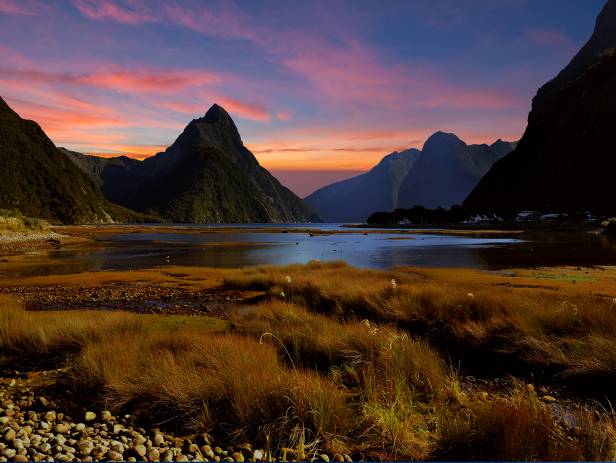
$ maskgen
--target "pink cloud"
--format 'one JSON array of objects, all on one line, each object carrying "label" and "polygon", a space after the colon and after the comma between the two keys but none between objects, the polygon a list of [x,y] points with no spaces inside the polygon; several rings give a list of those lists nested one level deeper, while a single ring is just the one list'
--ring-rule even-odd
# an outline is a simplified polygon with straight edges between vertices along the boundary
[{"label": "pink cloud", "polygon": [[542,29],[534,28],[532,29],[527,29],[523,32],[526,38],[539,45],[546,46],[567,47],[571,47],[572,43],[571,39],[559,30],[543,28]]},{"label": "pink cloud", "polygon": [[157,21],[158,18],[149,13],[144,3],[138,0],[129,0],[124,7],[110,0],[73,0],[73,4],[80,12],[84,16],[90,19],[97,20],[111,20],[132,25],[139,25],[144,23]]},{"label": "pink cloud", "polygon": [[235,113],[242,117],[253,120],[264,122],[270,121],[271,117],[267,110],[260,105],[248,104],[232,98],[219,97],[217,102],[233,115]]},{"label": "pink cloud", "polygon": [[108,71],[80,74],[61,73],[26,69],[14,69],[0,68],[0,79],[10,80],[27,81],[46,84],[52,84],[75,85],[97,87],[126,92],[171,92],[193,86],[200,86],[210,84],[215,84],[221,81],[221,76],[202,70],[169,70],[135,69],[130,70],[118,68]]},{"label": "pink cloud", "polygon": [[236,117],[261,122],[270,122],[271,116],[267,109],[260,105],[243,102],[233,98],[222,96],[206,95],[201,100],[209,102],[204,104],[192,103],[186,103],[174,101],[163,102],[155,103],[159,107],[171,110],[178,113],[194,115],[199,114],[203,114],[209,107],[212,103],[217,103],[230,113],[232,117]]},{"label": "pink cloud", "polygon": [[276,115],[277,119],[281,121],[287,121],[291,120],[292,116],[292,114],[288,111],[278,111]]},{"label": "pink cloud", "polygon": [[0,0],[0,13],[12,14],[27,15],[36,15],[37,13],[34,9],[27,6],[23,1],[9,0]]}]

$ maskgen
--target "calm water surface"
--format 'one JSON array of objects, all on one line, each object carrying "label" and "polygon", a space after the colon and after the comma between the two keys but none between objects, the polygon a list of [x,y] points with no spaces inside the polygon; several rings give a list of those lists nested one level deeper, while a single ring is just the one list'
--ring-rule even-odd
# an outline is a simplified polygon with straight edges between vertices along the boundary
[{"label": "calm water surface", "polygon": [[[151,233],[100,234],[98,246],[86,249],[58,250],[26,257],[32,264],[19,269],[18,275],[37,275],[111,269],[137,269],[171,265],[220,267],[241,267],[265,264],[305,263],[311,260],[343,260],[354,266],[372,268],[388,268],[398,266],[462,267],[493,269],[558,265],[616,265],[616,243],[602,236],[588,233],[538,232],[497,236],[456,236],[436,234],[414,234],[399,230],[364,234],[363,230],[348,234],[311,235],[305,232],[268,232],[250,231],[257,228],[310,228],[324,231],[340,229],[340,224],[327,224],[257,225],[232,225],[245,231],[240,232],[188,233],[167,232],[159,227]],[[0,275],[16,277],[16,270],[0,270]],[[226,226],[195,226],[190,228],[207,230]]]}]

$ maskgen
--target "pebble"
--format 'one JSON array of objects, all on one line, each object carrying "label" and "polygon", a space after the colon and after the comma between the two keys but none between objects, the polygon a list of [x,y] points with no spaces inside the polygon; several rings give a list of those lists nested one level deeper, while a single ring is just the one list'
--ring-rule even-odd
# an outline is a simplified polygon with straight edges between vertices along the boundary
[{"label": "pebble", "polygon": [[147,450],[145,446],[141,444],[139,444],[134,447],[134,449],[135,453],[140,456],[144,458],[147,454]]},{"label": "pebble", "polygon": [[88,411],[85,414],[85,421],[88,422],[94,421],[96,419],[96,415],[94,412]]},{"label": "pebble", "polygon": [[554,397],[550,395],[544,395],[543,397],[542,395],[542,400],[546,401],[547,402],[556,402],[557,399]]},{"label": "pebble", "polygon": [[38,399],[39,404],[44,407],[47,408],[50,404],[48,400],[44,397],[43,396],[39,396]]},{"label": "pebble", "polygon": [[123,455],[113,450],[109,450],[106,455],[107,459],[111,461],[124,461]]},{"label": "pebble", "polygon": [[6,442],[10,442],[14,441],[16,437],[16,433],[15,432],[12,428],[8,428],[5,432],[3,437]]},{"label": "pebble", "polygon": [[60,423],[56,425],[55,429],[56,433],[61,434],[68,434],[70,431],[70,425],[69,425],[65,423]]}]

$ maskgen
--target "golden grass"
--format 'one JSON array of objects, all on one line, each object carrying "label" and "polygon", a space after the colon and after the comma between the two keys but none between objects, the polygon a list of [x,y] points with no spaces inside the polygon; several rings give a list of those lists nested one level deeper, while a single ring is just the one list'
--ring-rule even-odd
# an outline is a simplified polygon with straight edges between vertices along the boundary
[{"label": "golden grass", "polygon": [[45,361],[55,361],[67,353],[79,351],[87,342],[105,342],[106,338],[111,334],[130,337],[144,331],[144,325],[139,317],[126,313],[98,313],[94,316],[87,312],[76,313],[72,312],[49,313],[43,312],[34,314],[24,311],[23,307],[9,299],[1,298],[0,303],[0,352],[4,355],[18,358],[22,362]]},{"label": "golden grass", "polygon": [[[509,353],[534,366],[556,368],[562,376],[597,375],[616,374],[616,326],[616,304],[612,298],[578,293],[572,294],[542,289],[515,288],[491,284],[480,285],[476,280],[468,279],[457,285],[450,280],[445,284],[420,271],[388,272],[354,269],[341,262],[329,263],[314,262],[306,266],[262,267],[246,270],[227,276],[223,282],[227,288],[260,290],[268,292],[273,300],[287,300],[313,311],[348,320],[367,318],[378,323],[391,324],[411,332],[427,336],[440,343],[457,342],[475,349],[485,348]],[[486,278],[492,283],[494,277],[490,275]]]},{"label": "golden grass", "polygon": [[[614,420],[612,416],[599,414],[578,407],[570,410],[551,409],[546,403],[540,401],[532,388],[525,387],[518,383],[509,395],[499,397],[495,400],[482,400],[476,397],[457,410],[445,410],[440,422],[441,438],[437,455],[442,459],[483,460],[553,460],[559,461],[612,460],[616,457]],[[562,420],[558,413],[566,413],[568,422]]]},{"label": "golden grass", "polygon": [[[547,279],[537,278],[540,288],[514,287],[509,276],[463,272],[459,281],[442,271],[405,270],[385,271],[358,270],[341,263],[312,263],[306,266],[264,267],[241,270],[224,270],[176,268],[141,272],[100,272],[97,282],[126,277],[140,285],[153,279],[162,284],[223,285],[232,290],[265,292],[270,300],[232,315],[225,335],[225,322],[102,312],[93,317],[87,312],[30,313],[0,300],[0,354],[29,359],[48,357],[67,360],[75,390],[91,391],[106,405],[160,422],[181,423],[194,430],[216,430],[218,434],[263,443],[269,437],[278,447],[291,446],[306,452],[317,447],[336,452],[363,452],[372,458],[399,459],[614,459],[615,423],[611,413],[598,413],[570,404],[562,411],[539,400],[533,391],[519,384],[509,392],[500,390],[487,401],[463,388],[451,365],[435,347],[451,341],[474,352],[506,354],[557,375],[557,379],[610,377],[616,374],[616,308],[611,298],[568,289],[573,270],[556,283],[557,290],[542,286]],[[609,278],[593,271],[586,285]],[[574,427],[563,424],[563,411],[573,416]],[[86,283],[95,276],[87,273],[75,279]],[[532,278],[526,274],[515,281],[527,282]]]}]

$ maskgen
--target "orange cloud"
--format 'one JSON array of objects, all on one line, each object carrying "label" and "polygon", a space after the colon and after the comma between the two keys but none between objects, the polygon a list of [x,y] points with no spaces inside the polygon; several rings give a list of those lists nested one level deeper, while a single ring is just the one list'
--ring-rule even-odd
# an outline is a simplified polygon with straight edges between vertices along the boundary
[{"label": "orange cloud", "polygon": [[106,158],[122,156],[126,156],[137,159],[143,160],[165,150],[168,147],[165,145],[113,145],[106,147],[104,151],[90,151],[85,154],[93,155]]}]

